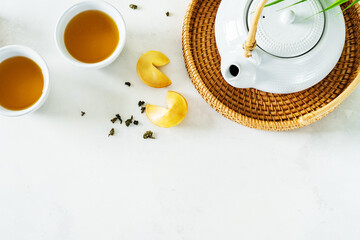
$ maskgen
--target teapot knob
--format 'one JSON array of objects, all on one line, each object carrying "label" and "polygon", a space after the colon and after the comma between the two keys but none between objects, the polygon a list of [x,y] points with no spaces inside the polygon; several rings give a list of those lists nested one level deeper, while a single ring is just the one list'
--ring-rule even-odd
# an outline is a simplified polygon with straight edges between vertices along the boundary
[{"label": "teapot knob", "polygon": [[291,10],[286,10],[282,12],[280,18],[282,23],[285,24],[291,24],[295,21],[296,15],[295,17],[295,12]]}]

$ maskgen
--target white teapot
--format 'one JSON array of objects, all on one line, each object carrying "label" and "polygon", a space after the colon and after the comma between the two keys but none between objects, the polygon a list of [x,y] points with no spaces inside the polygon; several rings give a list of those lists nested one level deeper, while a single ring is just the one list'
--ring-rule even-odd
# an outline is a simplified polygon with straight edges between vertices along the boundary
[{"label": "white teapot", "polygon": [[230,85],[240,88],[253,88],[272,93],[291,93],[304,90],[316,84],[328,75],[335,66],[343,51],[345,40],[345,24],[343,15],[339,6],[322,13],[323,9],[331,4],[326,0],[308,0],[300,3],[296,0],[286,0],[275,5],[263,8],[268,0],[222,0],[216,17],[215,28],[216,43],[221,57],[221,71],[224,78]]}]

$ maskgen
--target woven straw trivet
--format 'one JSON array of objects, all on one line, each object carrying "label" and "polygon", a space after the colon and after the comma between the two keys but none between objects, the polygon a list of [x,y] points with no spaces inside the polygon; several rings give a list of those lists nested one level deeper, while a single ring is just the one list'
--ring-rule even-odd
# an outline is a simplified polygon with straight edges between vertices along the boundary
[{"label": "woven straw trivet", "polygon": [[[216,46],[214,28],[217,11],[221,0],[192,0],[187,10],[183,26],[183,51],[186,67],[190,77],[198,92],[213,108],[224,116],[236,122],[252,128],[277,131],[294,129],[306,126],[322,118],[335,109],[355,88],[360,81],[360,77],[357,77],[360,69],[360,6],[356,4],[344,12],[346,27],[346,37],[345,46],[341,58],[330,74],[318,84],[306,90],[291,94],[272,94],[253,89],[240,89],[232,87],[223,79],[220,69],[220,57]],[[351,2],[342,5],[343,8],[348,6]]]}]

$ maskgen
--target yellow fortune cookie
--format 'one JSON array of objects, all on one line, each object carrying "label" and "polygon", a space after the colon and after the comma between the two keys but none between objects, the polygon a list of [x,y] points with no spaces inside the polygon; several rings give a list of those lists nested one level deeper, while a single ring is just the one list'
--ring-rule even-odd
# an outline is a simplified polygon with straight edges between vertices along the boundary
[{"label": "yellow fortune cookie", "polygon": [[187,101],[183,96],[176,92],[172,91],[168,91],[167,96],[167,102],[168,108],[148,104],[146,107],[146,114],[149,120],[154,124],[159,127],[168,128],[173,127],[181,123],[184,119],[187,113],[188,107]]},{"label": "yellow fortune cookie", "polygon": [[140,78],[143,82],[149,86],[156,88],[160,88],[165,87],[171,85],[171,80],[163,73],[159,70],[156,68],[167,65],[170,61],[163,53],[156,51],[148,51],[148,52],[142,55],[139,59],[137,65],[137,72]]}]

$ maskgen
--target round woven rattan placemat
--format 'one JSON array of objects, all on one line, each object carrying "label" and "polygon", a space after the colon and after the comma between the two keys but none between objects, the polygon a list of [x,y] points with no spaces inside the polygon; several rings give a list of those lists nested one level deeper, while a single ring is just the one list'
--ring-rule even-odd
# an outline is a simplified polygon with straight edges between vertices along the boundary
[{"label": "round woven rattan placemat", "polygon": [[[183,25],[183,51],[186,67],[190,77],[198,92],[213,108],[224,116],[236,122],[252,128],[275,131],[296,129],[310,124],[322,118],[335,109],[351,92],[359,82],[360,77],[357,77],[360,69],[360,6],[356,4],[344,12],[346,27],[346,39],[344,49],[341,57],[337,64],[330,74],[318,84],[306,90],[290,94],[275,94],[263,92],[255,89],[241,89],[232,87],[223,79],[220,69],[220,59],[215,40],[215,18],[221,0],[192,0],[188,8]],[[352,2],[341,5],[343,8]]]}]

